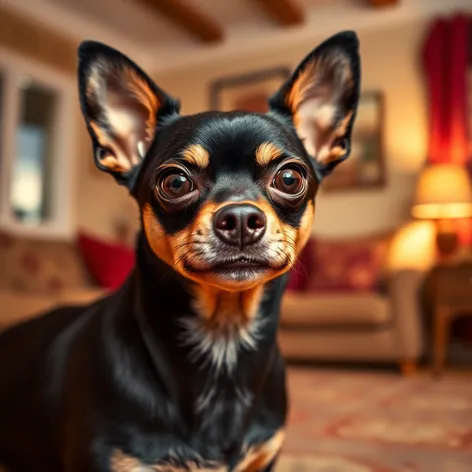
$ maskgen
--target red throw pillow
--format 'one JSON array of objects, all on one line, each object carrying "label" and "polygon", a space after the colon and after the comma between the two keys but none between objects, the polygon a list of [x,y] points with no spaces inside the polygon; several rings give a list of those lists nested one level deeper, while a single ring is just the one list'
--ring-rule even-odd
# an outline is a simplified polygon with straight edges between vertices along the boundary
[{"label": "red throw pillow", "polygon": [[364,240],[350,240],[344,241],[316,239],[316,251],[314,251],[313,269],[308,284],[307,290],[311,292],[342,291],[371,291],[377,288],[383,265],[386,252],[386,241],[382,240],[377,241],[368,239]]},{"label": "red throw pillow", "polygon": [[289,279],[286,288],[286,290],[293,291],[303,291],[304,287],[303,286],[303,279],[302,279],[299,265],[298,260],[290,271],[289,274]]},{"label": "red throw pillow", "polygon": [[289,279],[286,290],[293,291],[305,291],[307,288],[312,268],[314,245],[314,239],[309,239],[306,245],[300,254],[289,274]]},{"label": "red throw pillow", "polygon": [[115,289],[121,286],[130,273],[135,263],[135,254],[133,250],[126,246],[121,244],[108,242],[85,233],[81,232],[78,236],[78,247],[87,268],[93,277],[100,286],[109,289]]}]

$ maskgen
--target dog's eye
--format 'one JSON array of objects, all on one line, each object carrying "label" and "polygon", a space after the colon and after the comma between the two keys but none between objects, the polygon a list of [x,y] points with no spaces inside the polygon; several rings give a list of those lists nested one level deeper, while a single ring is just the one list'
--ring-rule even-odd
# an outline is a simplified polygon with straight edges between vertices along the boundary
[{"label": "dog's eye", "polygon": [[188,177],[183,174],[172,173],[164,177],[160,183],[161,191],[164,197],[170,200],[177,199],[184,196],[189,193],[193,190],[193,183]]},{"label": "dog's eye", "polygon": [[292,195],[296,195],[301,192],[304,186],[304,178],[301,172],[296,169],[292,168],[284,168],[277,172],[273,181],[273,186],[278,190],[286,194]]}]

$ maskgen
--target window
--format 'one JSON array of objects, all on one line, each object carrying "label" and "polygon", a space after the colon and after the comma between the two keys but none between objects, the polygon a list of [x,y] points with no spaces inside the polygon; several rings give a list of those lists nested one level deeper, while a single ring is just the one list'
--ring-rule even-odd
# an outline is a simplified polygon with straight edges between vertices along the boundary
[{"label": "window", "polygon": [[30,233],[55,236],[69,236],[72,232],[72,170],[75,148],[73,141],[73,132],[75,124],[75,102],[76,97],[74,80],[66,78],[35,63],[6,54],[2,51],[0,55],[0,229],[16,232],[26,231]]}]

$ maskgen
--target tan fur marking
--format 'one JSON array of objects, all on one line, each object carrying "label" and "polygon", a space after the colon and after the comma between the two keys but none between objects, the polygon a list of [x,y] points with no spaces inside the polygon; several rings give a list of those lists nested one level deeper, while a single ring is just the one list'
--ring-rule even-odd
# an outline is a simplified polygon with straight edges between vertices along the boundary
[{"label": "tan fur marking", "polygon": [[[228,203],[221,203],[217,204],[213,202],[208,202],[202,206],[194,220],[193,226],[183,231],[187,236],[188,241],[188,235],[201,231],[200,239],[205,240],[211,232],[213,215],[222,207]],[[211,273],[198,274],[198,275],[186,273],[186,276],[197,282],[213,285],[215,287],[221,289],[221,283],[219,279],[214,277]],[[231,291],[239,291],[242,289],[247,289],[251,287],[241,287],[241,283],[234,283],[227,281],[223,289]],[[182,249],[182,261],[177,267],[183,264],[183,259],[192,257],[192,248],[187,246]],[[205,265],[199,264],[198,257],[195,257],[193,260],[196,266],[204,270]],[[257,202],[251,201],[241,201],[237,203],[240,204],[249,203],[257,205]],[[180,255],[175,253],[176,259]],[[262,282],[259,280],[258,284]]]},{"label": "tan fur marking", "polygon": [[112,472],[188,472],[192,471],[199,472],[224,472],[224,468],[213,468],[209,469],[201,468],[197,468],[197,465],[193,462],[189,462],[182,466],[176,466],[169,464],[154,464],[148,465],[144,464],[138,459],[128,455],[120,450],[115,450],[110,459],[110,467]]},{"label": "tan fur marking", "polygon": [[255,287],[244,292],[241,302],[242,306],[242,310],[245,315],[250,319],[256,315],[256,310],[259,306],[262,297],[263,291],[262,285],[258,285],[260,286]]},{"label": "tan fur marking", "polygon": [[169,242],[168,237],[158,221],[151,206],[146,203],[142,211],[143,225],[144,231],[148,242],[151,248],[156,255],[158,257],[170,266],[174,266],[174,258],[172,248]]},{"label": "tan fur marking", "polygon": [[[194,221],[193,225],[171,236],[167,235],[159,223],[151,206],[147,203],[143,209],[143,227],[148,241],[154,253],[165,262],[183,275],[199,284],[196,290],[196,294],[205,316],[210,317],[215,311],[221,291],[240,293],[244,294],[239,302],[244,313],[251,316],[252,306],[257,306],[259,294],[256,289],[263,284],[289,270],[310,235],[314,212],[314,205],[309,201],[298,229],[281,222],[271,205],[266,201],[262,199],[256,202],[252,201],[246,201],[238,203],[250,203],[257,206],[265,213],[267,220],[267,227],[266,232],[270,237],[267,242],[273,253],[271,259],[281,264],[287,259],[290,264],[280,271],[270,270],[261,278],[255,281],[252,286],[227,281],[222,288],[220,280],[211,273],[188,273],[184,267],[184,262],[191,260],[193,264],[201,269],[205,269],[204,263],[199,262],[199,258],[195,250],[196,245],[204,243],[207,239],[211,230],[213,215],[227,203],[219,204],[212,202],[206,203],[200,210]],[[234,300],[230,302],[229,296],[221,300],[225,303],[234,304]]]},{"label": "tan fur marking", "polygon": [[340,146],[333,146],[334,140],[341,138],[346,134],[348,126],[354,113],[350,111],[334,130],[330,130],[323,135],[321,130],[318,131],[320,136],[324,139],[320,139],[319,149],[316,156],[316,160],[324,164],[336,161],[342,158],[346,153],[346,149]]},{"label": "tan fur marking", "polygon": [[108,154],[99,161],[101,165],[111,170],[125,173],[131,170],[132,166],[130,161],[125,154],[116,141],[115,141],[98,126],[95,122],[91,121],[90,125],[94,132],[100,144]]},{"label": "tan fur marking", "polygon": [[265,443],[255,446],[250,447],[247,454],[240,464],[237,465],[236,472],[260,472],[272,462],[281,448],[283,444],[285,433],[281,428],[276,434]]},{"label": "tan fur marking", "polygon": [[243,326],[247,324],[256,314],[256,310],[262,297],[262,284],[240,291],[224,291],[208,284],[202,284],[195,287],[195,295],[198,302],[199,313],[206,318],[208,326],[210,329],[216,325],[221,325],[221,321],[234,322]]},{"label": "tan fur marking", "polygon": [[267,166],[272,160],[276,159],[282,155],[282,150],[274,144],[270,142],[263,142],[257,149],[255,154],[257,163],[261,166]]},{"label": "tan fur marking", "polygon": [[202,169],[206,168],[209,164],[210,158],[209,153],[202,145],[198,144],[192,144],[185,149],[183,153],[183,159],[188,162]]},{"label": "tan fur marking", "polygon": [[313,60],[307,64],[305,68],[301,71],[289,92],[286,98],[286,102],[294,114],[295,122],[296,120],[296,112],[302,101],[306,99],[307,94],[312,86],[316,81],[316,78],[318,66],[318,60]]},{"label": "tan fur marking", "polygon": [[195,219],[193,225],[172,236],[167,235],[159,223],[150,204],[143,207],[143,227],[150,246],[157,256],[184,276],[196,282],[194,293],[198,309],[209,329],[224,322],[245,326],[254,318],[262,296],[264,284],[290,269],[310,235],[314,212],[314,203],[309,202],[298,229],[281,222],[271,205],[265,200],[241,202],[239,203],[250,203],[257,206],[265,213],[267,220],[266,232],[269,237],[267,243],[272,250],[271,259],[282,265],[287,259],[289,264],[280,270],[269,270],[251,285],[227,281],[223,282],[212,273],[190,273],[185,270],[184,262],[190,260],[197,267],[204,269],[204,262],[199,261],[196,248],[206,241],[211,230],[213,214],[227,203],[219,204],[210,201],[202,207]]},{"label": "tan fur marking", "polygon": [[[192,258],[193,248],[187,245],[180,250],[173,249],[178,245],[182,245],[194,234],[199,231],[201,240],[206,240],[211,230],[213,215],[227,203],[219,204],[208,202],[200,210],[194,221],[193,226],[184,230],[177,236],[171,238],[167,237],[172,260],[182,260],[174,266],[180,272],[197,283],[194,290],[198,308],[200,313],[208,322],[210,326],[223,320],[235,322],[235,316],[243,325],[248,323],[255,315],[262,295],[263,284],[276,277],[284,271],[289,270],[290,266],[286,267],[283,271],[269,270],[251,286],[243,286],[239,283],[226,281],[223,288],[221,280],[210,273],[204,273],[200,274],[186,273],[183,267],[183,258]],[[238,203],[248,203],[258,206],[265,214],[267,218],[267,226],[266,233],[271,236],[269,244],[274,246],[272,259],[282,264],[287,256],[289,261],[293,263],[296,257],[295,251],[297,236],[297,230],[286,224],[287,228],[283,228],[272,206],[265,200],[256,201],[243,201]],[[158,235],[156,239],[161,242],[155,249],[156,254],[165,253],[162,247],[162,241],[166,236]],[[204,268],[195,256],[192,262],[198,267]]]},{"label": "tan fur marking", "polygon": [[341,137],[345,135],[347,131],[347,128],[353,116],[353,111],[350,111],[337,127],[335,132],[337,137]]},{"label": "tan fur marking", "polygon": [[110,467],[113,472],[145,472],[150,469],[143,466],[143,464],[137,459],[133,457],[129,456],[125,454],[120,450],[115,450],[112,455],[110,459]]},{"label": "tan fur marking", "polygon": [[298,256],[306,244],[311,234],[314,219],[315,211],[315,206],[313,202],[309,201],[302,217],[298,231],[296,246],[297,248],[297,256]]},{"label": "tan fur marking", "polygon": [[153,139],[157,120],[156,114],[160,104],[156,96],[150,88],[146,81],[139,76],[135,70],[125,67],[124,70],[129,79],[128,88],[132,91],[139,102],[145,106],[148,112],[148,117],[146,121],[146,139],[149,143]]}]

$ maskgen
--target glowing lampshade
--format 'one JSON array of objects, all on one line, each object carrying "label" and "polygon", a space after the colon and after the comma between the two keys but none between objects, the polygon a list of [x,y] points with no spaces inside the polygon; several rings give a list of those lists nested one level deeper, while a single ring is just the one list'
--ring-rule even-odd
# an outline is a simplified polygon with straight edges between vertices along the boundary
[{"label": "glowing lampshade", "polygon": [[423,271],[428,270],[434,263],[436,259],[435,236],[435,227],[433,222],[429,221],[414,221],[405,225],[398,231],[394,237],[390,247],[387,266],[389,270],[394,271],[405,269],[413,269]]},{"label": "glowing lampshade", "polygon": [[412,215],[417,218],[426,219],[438,219],[442,220],[446,219],[465,218],[472,216],[472,186],[467,171],[463,166],[452,164],[438,164],[427,166],[420,176],[416,191],[415,200],[412,210]]}]

